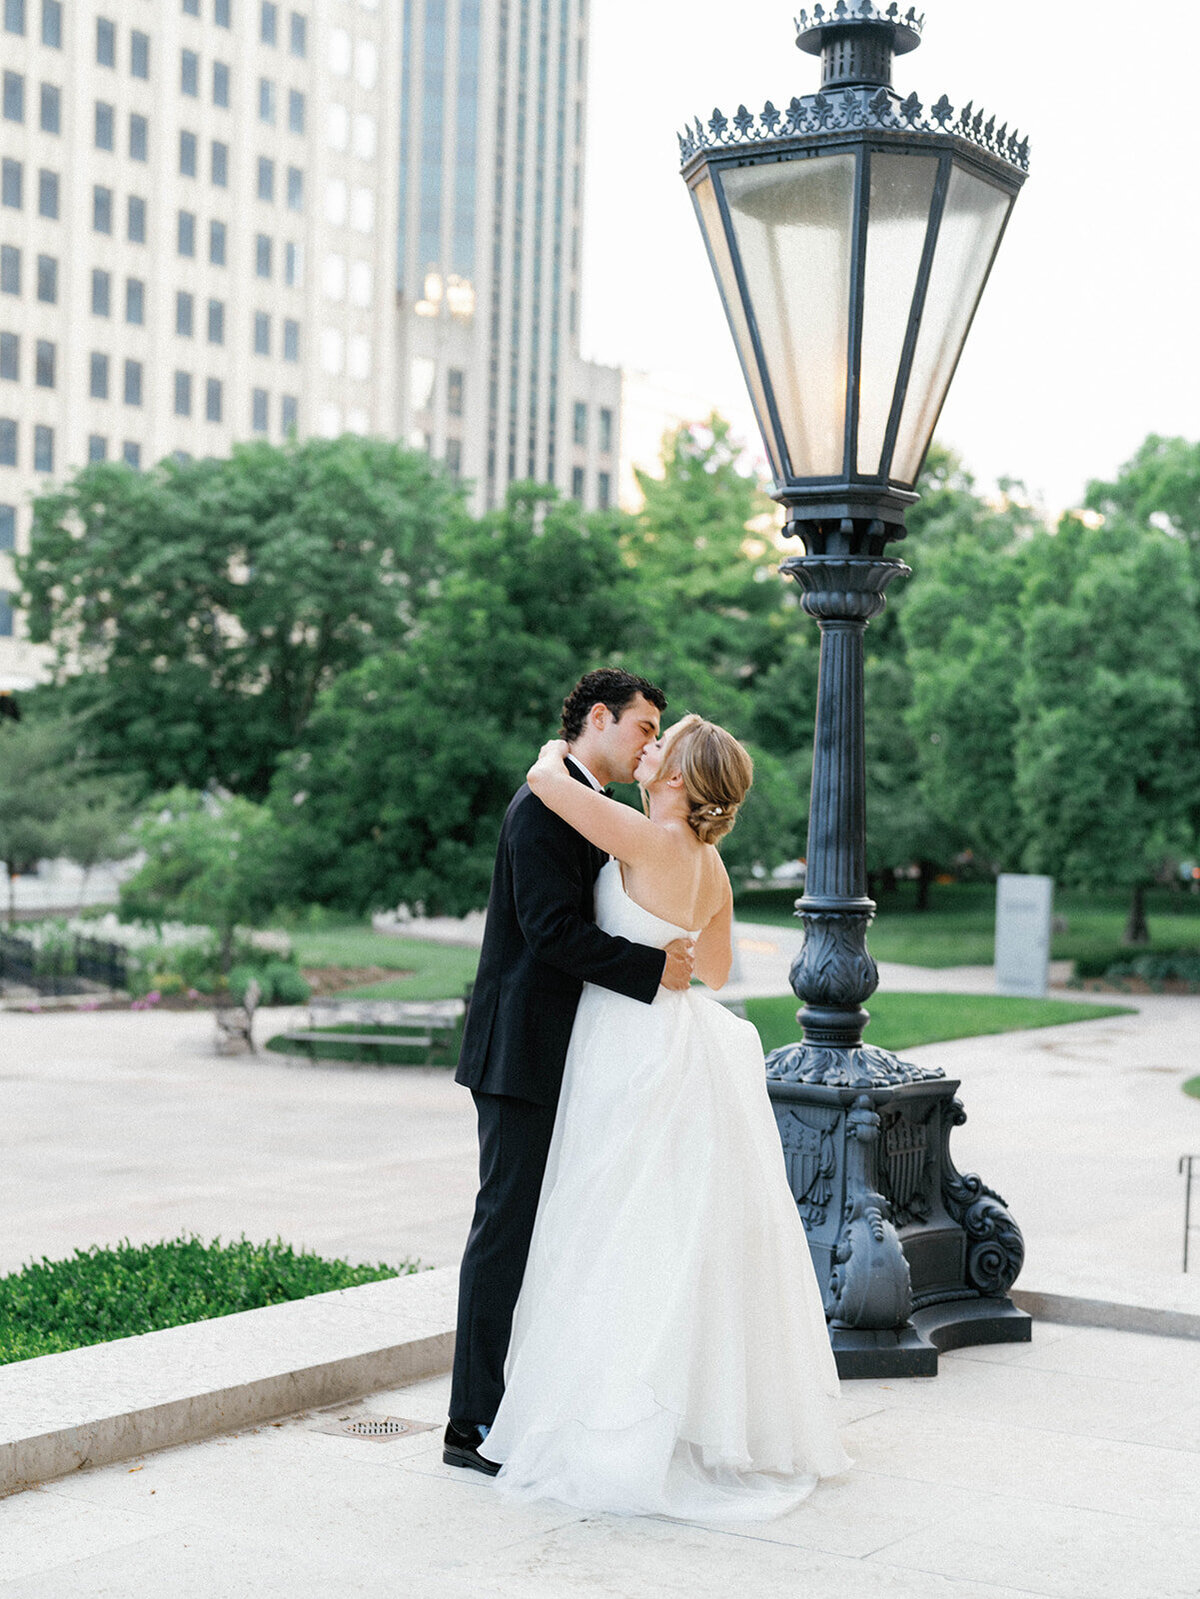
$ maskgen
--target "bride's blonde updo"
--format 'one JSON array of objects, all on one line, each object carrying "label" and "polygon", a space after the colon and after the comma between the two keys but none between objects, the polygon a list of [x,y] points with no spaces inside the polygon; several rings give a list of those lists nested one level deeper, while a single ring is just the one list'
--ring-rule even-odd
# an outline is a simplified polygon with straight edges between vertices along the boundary
[{"label": "bride's blonde updo", "polygon": [[672,726],[664,736],[658,776],[660,780],[679,772],[689,804],[688,822],[702,843],[714,844],[733,828],[739,807],[753,782],[753,763],[746,749],[726,730],[691,713]]}]

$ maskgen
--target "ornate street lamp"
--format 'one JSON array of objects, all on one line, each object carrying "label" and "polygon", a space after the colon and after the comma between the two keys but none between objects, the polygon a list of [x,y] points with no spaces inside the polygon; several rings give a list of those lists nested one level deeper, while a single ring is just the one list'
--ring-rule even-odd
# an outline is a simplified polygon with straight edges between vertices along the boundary
[{"label": "ornate street lamp", "polygon": [[805,546],[780,568],[802,588],[802,607],[821,627],[821,648],[805,895],[798,905],[806,940],[791,973],[804,1039],[769,1056],[768,1080],[793,1186],[825,1292],[832,1339],[842,1375],[930,1374],[940,1350],[967,1343],[1028,1339],[1029,1323],[1006,1296],[1024,1258],[1021,1234],[998,1195],[954,1168],[947,1149],[951,1129],[966,1119],[952,1081],[863,1042],[864,1002],[879,984],[865,935],[876,908],[866,893],[863,634],[885,605],[887,586],[910,569],[885,551],[905,536],[904,517],[962,349],[1028,164],[1028,143],[969,105],[957,112],[945,95],[930,110],[891,89],[892,58],[919,46],[923,18],[865,0],[839,0],[799,16],[797,46],[823,58],[822,90],[777,108],[696,122],[680,138],[683,166],[773,472],[772,494],[788,509],[785,533]]}]

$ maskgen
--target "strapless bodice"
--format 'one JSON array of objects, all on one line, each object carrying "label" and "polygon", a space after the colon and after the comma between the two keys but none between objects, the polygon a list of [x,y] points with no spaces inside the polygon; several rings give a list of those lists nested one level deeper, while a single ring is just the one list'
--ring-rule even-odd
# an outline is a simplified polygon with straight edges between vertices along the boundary
[{"label": "strapless bodice", "polygon": [[595,899],[596,923],[604,932],[655,948],[663,948],[678,938],[694,938],[698,933],[670,922],[650,912],[633,900],[624,888],[620,864],[616,859],[610,859],[601,870],[596,881]]}]

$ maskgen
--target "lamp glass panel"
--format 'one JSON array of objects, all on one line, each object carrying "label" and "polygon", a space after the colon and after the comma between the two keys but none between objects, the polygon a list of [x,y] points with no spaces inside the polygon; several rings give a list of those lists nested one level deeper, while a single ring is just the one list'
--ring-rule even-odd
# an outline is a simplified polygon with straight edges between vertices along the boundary
[{"label": "lamp glass panel", "polygon": [[711,176],[706,173],[692,189],[693,199],[708,248],[711,261],[772,470],[778,482],[783,479],[778,448],[748,322],[738,287],[730,250]]},{"label": "lamp glass panel", "polygon": [[895,483],[911,486],[919,471],[987,277],[1014,196],[956,164],[950,180],[890,476]]},{"label": "lamp glass panel", "polygon": [[837,476],[844,471],[851,257],[854,226],[855,153],[836,153],[723,170],[721,177],[785,441],[791,478]]},{"label": "lamp glass panel", "polygon": [[870,196],[864,279],[857,468],[864,475],[878,475],[926,237],[939,160],[937,155],[874,152],[870,158]]}]

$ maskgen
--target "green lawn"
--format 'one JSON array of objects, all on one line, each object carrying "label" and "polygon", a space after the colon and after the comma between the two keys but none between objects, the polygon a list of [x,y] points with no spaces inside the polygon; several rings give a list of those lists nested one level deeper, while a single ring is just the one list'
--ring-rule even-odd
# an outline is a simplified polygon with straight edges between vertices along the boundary
[{"label": "green lawn", "polygon": [[[878,913],[869,933],[869,945],[876,959],[937,968],[960,965],[988,965],[994,960],[995,887],[988,883],[934,885],[928,911],[915,910],[915,884],[905,883],[892,894],[880,896]],[[1053,935],[1051,955],[1055,959],[1074,959],[1118,949],[1128,910],[1128,900],[1123,894],[1058,890],[1055,895],[1054,914],[1067,918],[1069,931]],[[1147,893],[1147,910],[1153,948],[1200,947],[1200,897],[1157,888]],[[793,906],[797,890],[749,890],[737,895],[736,915],[743,920],[778,925],[795,925]]]},{"label": "green lawn", "polygon": [[298,962],[303,967],[391,968],[405,975],[338,992],[338,998],[410,999],[416,1001],[461,997],[467,984],[473,980],[478,961],[478,950],[442,945],[416,939],[395,937],[375,932],[370,925],[356,922],[313,930],[288,930]]},{"label": "green lawn", "polygon": [[[1129,1007],[999,996],[892,992],[875,994],[868,1003],[872,1018],[865,1041],[894,1052],[933,1042],[1034,1028],[1133,1013]],[[801,1033],[795,1018],[799,1003],[794,996],[747,1000],[745,1013],[759,1031],[765,1052],[797,1040]]]}]

